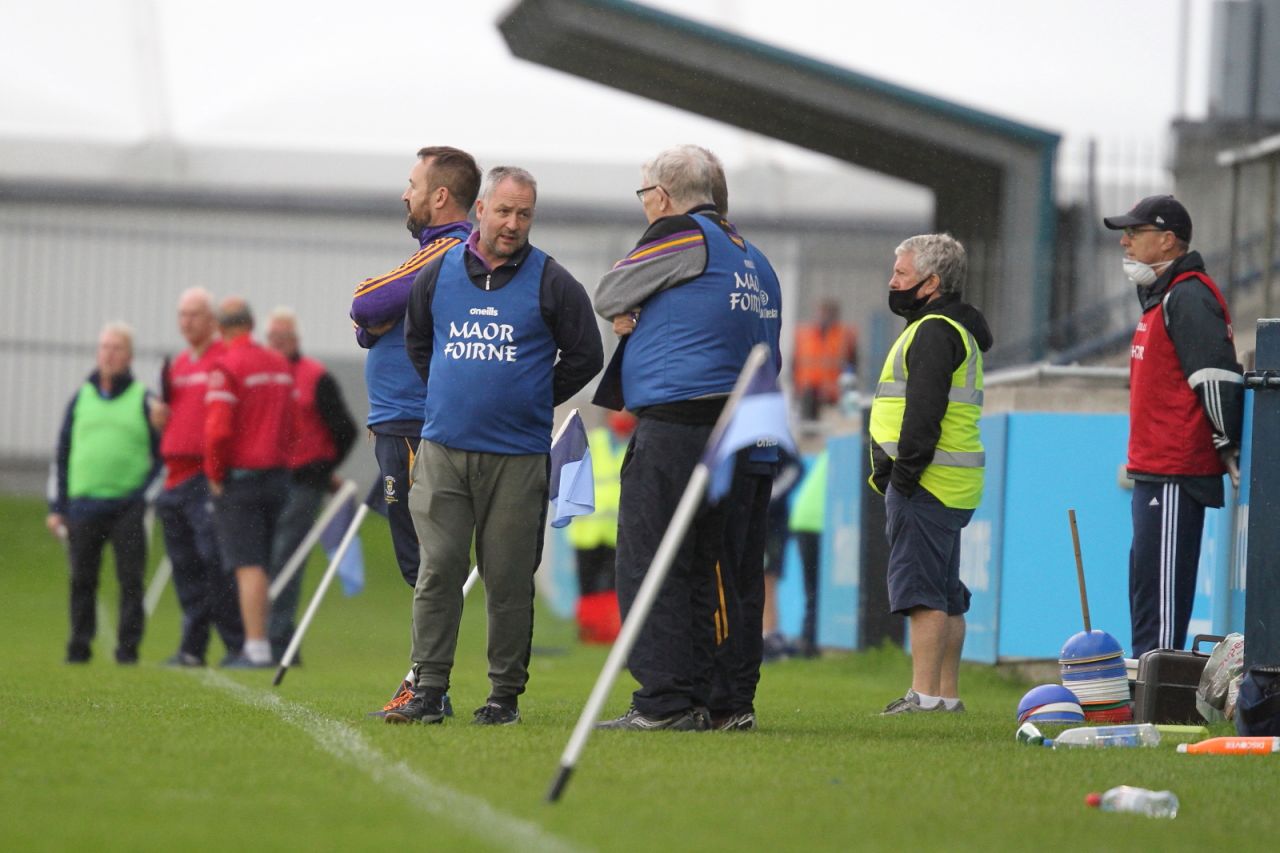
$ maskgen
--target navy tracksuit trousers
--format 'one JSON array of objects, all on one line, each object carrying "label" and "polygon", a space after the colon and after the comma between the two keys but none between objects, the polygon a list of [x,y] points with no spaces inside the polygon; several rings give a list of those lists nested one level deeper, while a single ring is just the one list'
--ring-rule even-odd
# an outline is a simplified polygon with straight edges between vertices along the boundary
[{"label": "navy tracksuit trousers", "polygon": [[1133,539],[1131,548],[1129,585],[1132,634],[1132,656],[1136,658],[1151,649],[1184,649],[1194,596],[1205,508],[1176,482],[1154,482],[1137,480],[1134,485],[1132,500]]},{"label": "navy tracksuit trousers", "polygon": [[[715,613],[718,608],[715,573],[723,536],[723,512],[702,502],[675,555],[673,562],[626,664],[640,686],[631,699],[636,709],[649,717],[665,717],[708,703],[715,642]],[[617,589],[621,614],[626,618],[711,432],[713,427],[665,422],[649,417],[640,417],[622,466],[617,556]]]},{"label": "navy tracksuit trousers", "polygon": [[767,518],[774,468],[772,464],[752,463],[746,458],[750,450],[739,452],[732,485],[724,500],[724,528],[723,547],[717,568],[719,606],[714,625],[716,632],[715,665],[708,707],[714,715],[752,712],[763,656],[764,558],[768,528]]},{"label": "navy tracksuit trousers", "polygon": [[411,588],[415,587],[420,563],[419,542],[410,511],[408,499],[411,483],[411,473],[415,455],[420,439],[395,435],[374,433],[375,453],[381,477],[366,502],[388,518],[394,550],[402,577]]},{"label": "navy tracksuit trousers", "polygon": [[70,570],[70,613],[71,631],[66,658],[71,662],[87,661],[91,655],[90,645],[96,632],[96,605],[103,550],[109,541],[112,545],[120,594],[115,660],[124,663],[136,662],[144,626],[143,589],[146,549],[143,520],[145,505],[141,498],[134,500],[85,500],[80,502],[93,508],[82,510],[74,499],[67,515]]},{"label": "navy tracksuit trousers", "polygon": [[211,625],[216,629],[228,653],[238,654],[243,644],[244,634],[234,575],[223,570],[214,525],[207,481],[203,474],[198,474],[159,494],[156,503],[156,513],[162,524],[166,550],[170,559],[175,589],[183,613],[182,632],[179,649],[202,660],[206,658]]}]

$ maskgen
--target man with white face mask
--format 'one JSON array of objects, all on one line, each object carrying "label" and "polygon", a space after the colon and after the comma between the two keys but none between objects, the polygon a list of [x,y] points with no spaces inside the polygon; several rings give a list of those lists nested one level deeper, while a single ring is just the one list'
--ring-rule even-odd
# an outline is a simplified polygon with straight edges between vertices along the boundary
[{"label": "man with white face mask", "polygon": [[1103,219],[1109,229],[1122,231],[1125,272],[1135,284],[1143,312],[1131,345],[1130,431],[1127,469],[1134,482],[1132,503],[1133,535],[1130,557],[1130,599],[1133,657],[1155,648],[1182,649],[1185,643],[1194,594],[1205,508],[1224,505],[1223,473],[1228,473],[1237,487],[1244,393],[1242,370],[1236,358],[1230,315],[1222,294],[1206,272],[1200,253],[1188,250],[1193,226],[1186,208],[1170,195],[1143,198],[1126,214]]}]

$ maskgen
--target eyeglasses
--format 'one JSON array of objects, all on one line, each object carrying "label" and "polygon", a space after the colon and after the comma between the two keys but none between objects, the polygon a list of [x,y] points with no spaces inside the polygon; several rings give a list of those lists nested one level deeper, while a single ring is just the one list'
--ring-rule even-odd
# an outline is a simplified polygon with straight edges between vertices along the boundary
[{"label": "eyeglasses", "polygon": [[1122,229],[1125,237],[1132,239],[1138,234],[1165,230],[1154,227],[1136,227],[1130,226]]},{"label": "eyeglasses", "polygon": [[655,189],[661,189],[660,185],[656,184],[650,186],[644,187],[636,190],[635,192],[637,199],[643,202],[644,195],[648,192]]}]

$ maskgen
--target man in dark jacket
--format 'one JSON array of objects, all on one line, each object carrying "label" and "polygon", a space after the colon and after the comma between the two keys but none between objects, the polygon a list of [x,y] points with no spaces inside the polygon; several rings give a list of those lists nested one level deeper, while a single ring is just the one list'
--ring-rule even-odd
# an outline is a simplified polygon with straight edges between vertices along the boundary
[{"label": "man in dark jacket", "polygon": [[970,592],[959,577],[960,535],[981,500],[985,459],[977,425],[982,409],[982,353],[991,347],[992,337],[981,312],[961,300],[968,262],[962,245],[947,233],[912,236],[897,247],[889,294],[889,308],[909,323],[891,348],[881,372],[870,416],[872,488],[885,495],[890,554],[887,578],[891,611],[909,617],[912,643],[912,687],[884,709],[886,715],[926,711],[964,711],[958,692],[958,677]]},{"label": "man in dark jacket", "polygon": [[[663,150],[641,168],[642,187],[636,191],[648,225],[637,246],[602,278],[595,295],[595,308],[621,338],[594,400],[613,409],[623,405],[639,417],[622,472],[616,573],[619,605],[626,618],[728,397],[753,346],[764,342],[773,351],[772,370],[779,370],[780,284],[768,258],[726,219],[727,187],[720,161],[704,148],[685,145]],[[755,729],[754,699],[761,655],[763,510],[778,457],[776,446],[741,451],[738,473],[728,499],[719,506],[704,501],[695,515],[627,660],[628,669],[640,685],[624,715],[597,723],[602,729],[643,730]],[[759,535],[724,548],[725,517],[730,514]]]},{"label": "man in dark jacket", "polygon": [[554,407],[576,394],[601,369],[603,344],[583,286],[555,260],[529,243],[537,196],[536,180],[526,170],[500,166],[488,172],[477,205],[477,227],[468,239],[427,264],[412,285],[405,321],[405,345],[410,359],[427,388],[423,436],[415,458],[409,502],[422,553],[413,603],[413,699],[385,713],[388,723],[443,721],[463,603],[462,587],[471,565],[472,540],[486,595],[490,694],[472,720],[478,725],[511,725],[521,720],[517,699],[526,687],[533,622],[533,575],[540,560],[547,507],[549,458]]},{"label": "man in dark jacket", "polygon": [[51,533],[67,541],[70,564],[71,629],[66,658],[68,663],[87,663],[96,629],[96,602],[103,547],[111,541],[120,591],[119,620],[115,660],[122,664],[136,664],[144,626],[143,587],[146,547],[143,519],[145,488],[158,470],[159,438],[149,419],[155,399],[131,374],[132,332],[123,323],[106,324],[99,336],[95,369],[68,406],[59,435],[56,459],[56,491],[46,523]]},{"label": "man in dark jacket", "polygon": [[1193,227],[1186,208],[1170,195],[1146,197],[1126,214],[1103,219],[1108,229],[1121,230],[1125,272],[1136,285],[1142,312],[1131,346],[1130,432],[1127,469],[1134,482],[1132,502],[1133,540],[1130,555],[1130,601],[1133,657],[1155,648],[1183,649],[1193,602],[1205,507],[1224,506],[1223,473],[1237,486],[1244,394],[1242,370],[1236,358],[1229,310],[1197,251],[1188,251]]},{"label": "man in dark jacket", "polygon": [[[297,317],[292,309],[281,307],[273,311],[268,320],[267,343],[288,360],[293,378],[293,431],[287,446],[287,465],[290,471],[289,494],[273,537],[269,575],[273,581],[293,555],[314,523],[326,493],[337,488],[336,470],[353,446],[356,434],[355,422],[346,405],[337,382],[322,363],[301,353]],[[298,570],[272,603],[269,624],[269,637],[274,658],[282,659],[293,634],[295,614],[301,591],[303,572]]]}]

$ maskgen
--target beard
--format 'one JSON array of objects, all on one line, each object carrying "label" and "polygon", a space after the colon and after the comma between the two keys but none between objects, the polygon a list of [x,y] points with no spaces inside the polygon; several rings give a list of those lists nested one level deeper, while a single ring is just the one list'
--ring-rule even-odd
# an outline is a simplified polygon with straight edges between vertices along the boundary
[{"label": "beard", "polygon": [[424,219],[417,218],[411,212],[407,215],[405,224],[406,228],[415,239],[420,239],[422,234],[432,225],[430,218]]}]

